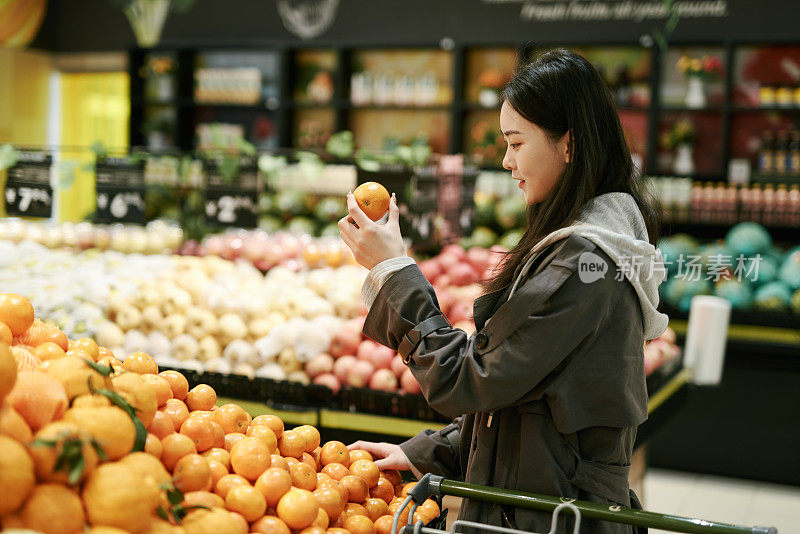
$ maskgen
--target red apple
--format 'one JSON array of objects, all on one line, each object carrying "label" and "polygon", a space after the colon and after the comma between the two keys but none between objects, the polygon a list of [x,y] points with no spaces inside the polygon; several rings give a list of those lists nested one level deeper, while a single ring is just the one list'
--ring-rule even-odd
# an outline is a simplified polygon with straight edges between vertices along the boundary
[{"label": "red apple", "polygon": [[452,282],[451,277],[445,273],[438,276],[435,280],[433,284],[434,288],[446,288],[451,286]]},{"label": "red apple", "polygon": [[403,373],[407,368],[406,364],[403,362],[402,357],[398,354],[391,360],[390,368],[397,378],[400,378]]},{"label": "red apple", "polygon": [[329,355],[324,353],[321,353],[315,356],[305,364],[305,370],[309,377],[313,379],[315,377],[321,374],[328,373],[332,373],[334,364],[333,358]]},{"label": "red apple", "polygon": [[464,259],[466,256],[466,252],[463,247],[458,244],[453,243],[446,246],[442,248],[440,255],[452,255],[460,259]]},{"label": "red apple", "polygon": [[467,251],[467,260],[477,272],[482,272],[490,265],[490,252],[485,248],[474,246]]},{"label": "red apple", "polygon": [[469,263],[458,263],[450,268],[447,273],[450,277],[454,285],[459,286],[463,286],[468,285],[477,281],[479,274]]},{"label": "red apple", "polygon": [[452,323],[457,323],[466,320],[472,320],[473,305],[471,302],[457,301],[450,307],[448,314],[447,314]]},{"label": "red apple", "polygon": [[444,271],[448,271],[454,265],[460,263],[461,259],[460,257],[453,254],[440,254],[436,259],[441,267]]},{"label": "red apple", "polygon": [[439,264],[435,259],[428,259],[430,260],[425,260],[419,263],[419,267],[424,276],[428,279],[429,282],[433,283],[436,278],[441,275],[443,271],[441,266]]},{"label": "red apple", "polygon": [[362,338],[360,329],[353,323],[347,321],[342,327],[333,337],[331,343],[329,352],[332,357],[337,358],[347,354],[355,354],[358,348]]},{"label": "red apple", "polygon": [[351,386],[357,388],[362,388],[368,385],[371,376],[375,370],[374,366],[370,362],[362,360],[358,360],[352,364],[347,375],[346,383]]},{"label": "red apple", "polygon": [[398,383],[397,379],[390,369],[377,369],[371,377],[369,383],[369,387],[372,389],[389,392],[396,391]]},{"label": "red apple", "polygon": [[388,347],[379,344],[372,355],[372,362],[376,369],[388,369],[396,353],[395,351]]},{"label": "red apple", "polygon": [[360,342],[356,352],[356,357],[360,360],[371,361],[372,357],[372,353],[378,348],[378,344],[371,340],[367,339]]},{"label": "red apple", "polygon": [[417,381],[413,375],[410,369],[407,368],[401,376],[400,381],[402,388],[406,393],[415,394],[421,393],[421,390]]},{"label": "red apple", "polygon": [[345,383],[350,370],[354,364],[358,361],[355,356],[349,355],[343,355],[334,362],[333,373],[340,382]]},{"label": "red apple", "polygon": [[441,311],[446,315],[448,314],[451,307],[455,303],[456,299],[453,294],[445,289],[440,289],[436,288],[435,291],[436,295]]},{"label": "red apple", "polygon": [[337,377],[330,373],[324,373],[317,376],[313,379],[313,383],[317,385],[321,385],[325,386],[329,388],[333,391],[334,395],[338,393],[341,387],[341,383]]}]

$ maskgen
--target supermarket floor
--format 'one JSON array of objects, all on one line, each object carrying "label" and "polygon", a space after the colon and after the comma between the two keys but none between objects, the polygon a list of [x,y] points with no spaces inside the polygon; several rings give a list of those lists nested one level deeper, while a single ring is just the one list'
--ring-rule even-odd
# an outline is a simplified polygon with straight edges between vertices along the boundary
[{"label": "supermarket floor", "polygon": [[[644,482],[644,495],[645,507],[651,511],[674,514],[748,526],[775,526],[780,534],[800,534],[800,488],[745,480],[656,469],[648,469]],[[661,534],[665,531],[649,530],[651,534]]]},{"label": "supermarket floor", "polygon": [[[644,495],[645,507],[650,511],[703,519],[746,526],[775,526],[780,534],[800,534],[800,488],[767,483],[649,468],[644,479]],[[449,496],[444,503],[452,510],[448,514],[448,529],[457,512],[458,500]],[[650,529],[650,534],[667,534],[666,531]]]}]

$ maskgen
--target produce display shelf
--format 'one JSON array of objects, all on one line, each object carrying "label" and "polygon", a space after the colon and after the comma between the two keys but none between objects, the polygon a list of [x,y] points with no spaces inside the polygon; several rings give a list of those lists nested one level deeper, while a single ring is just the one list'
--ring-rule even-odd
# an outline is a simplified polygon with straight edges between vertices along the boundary
[{"label": "produce display shelf", "polygon": [[651,414],[657,410],[678,392],[682,388],[688,384],[691,375],[688,369],[682,368],[674,375],[659,389],[650,395],[648,403],[648,414]]},{"label": "produce display shelf", "polygon": [[[729,342],[761,343],[771,346],[783,346],[790,349],[800,350],[800,329],[744,324],[730,324],[728,330],[728,338]],[[685,336],[687,331],[688,321],[672,319],[670,325],[678,336]]]},{"label": "produce display shelf", "polygon": [[382,416],[360,413],[354,413],[323,409],[319,413],[319,426],[323,428],[331,428],[343,430],[378,433],[396,436],[412,437],[425,430],[430,429],[436,430],[444,427],[445,423],[406,419],[388,416]]},{"label": "produce display shelf", "polygon": [[[431,409],[422,396],[381,392],[366,389],[344,388],[337,397],[321,395],[320,389],[331,391],[319,386],[307,386],[297,383],[276,381],[260,378],[250,379],[243,376],[175,369],[187,376],[190,387],[203,383],[211,385],[218,394],[217,405],[234,402],[240,405],[253,416],[268,414],[276,415],[292,426],[309,424],[320,428],[359,432],[370,432],[402,437],[411,437],[426,429],[438,430],[448,424],[449,420]],[[647,380],[647,387],[650,397],[647,410],[650,415],[659,410],[659,420],[669,416],[676,408],[675,400],[688,382],[690,373],[681,367],[679,360],[673,360],[655,371]],[[640,431],[641,437],[647,436],[659,425],[658,421],[650,421],[643,424]],[[406,409],[398,411],[398,406]]]}]

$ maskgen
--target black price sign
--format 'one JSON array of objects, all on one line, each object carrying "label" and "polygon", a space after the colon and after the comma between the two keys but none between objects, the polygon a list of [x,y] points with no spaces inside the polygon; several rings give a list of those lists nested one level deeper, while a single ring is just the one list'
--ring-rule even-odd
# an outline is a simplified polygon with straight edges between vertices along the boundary
[{"label": "black price sign", "polygon": [[205,208],[206,222],[211,225],[219,225],[252,228],[258,225],[258,173],[256,163],[253,158],[243,158],[240,162],[238,169],[232,180],[226,180],[222,175],[217,164],[212,161],[206,161],[206,193]]},{"label": "black price sign", "polygon": [[40,151],[19,151],[17,164],[8,169],[4,195],[6,206],[6,212],[10,215],[30,217],[48,217],[52,216],[53,190],[50,182],[52,162],[52,156]]},{"label": "black price sign", "polygon": [[96,164],[96,174],[97,218],[98,222],[113,223],[111,222],[145,223],[144,161],[125,158],[98,157]]}]

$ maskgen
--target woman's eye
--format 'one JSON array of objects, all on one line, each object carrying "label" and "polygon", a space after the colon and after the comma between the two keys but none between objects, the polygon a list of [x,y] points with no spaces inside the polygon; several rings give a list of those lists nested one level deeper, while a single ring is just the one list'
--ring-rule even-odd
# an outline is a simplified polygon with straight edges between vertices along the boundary
[{"label": "woman's eye", "polygon": [[512,149],[516,150],[522,144],[520,143],[513,143],[509,145]]}]

